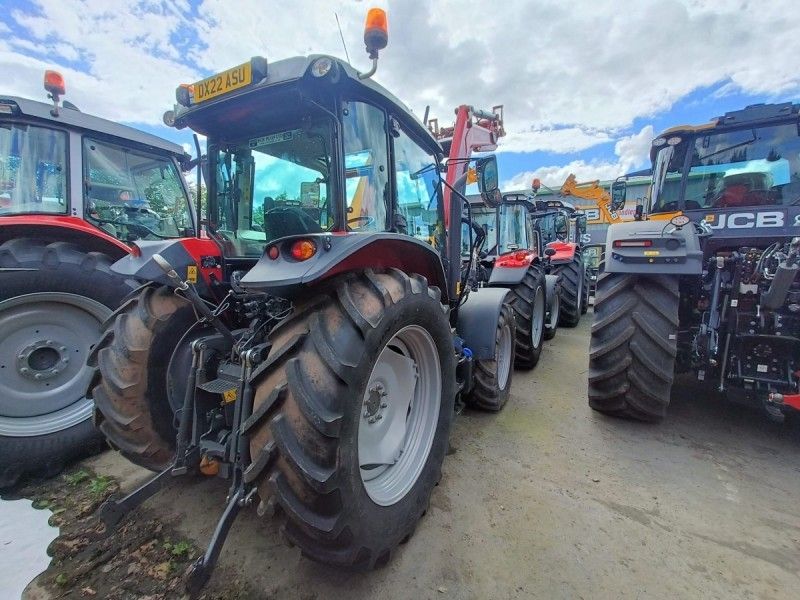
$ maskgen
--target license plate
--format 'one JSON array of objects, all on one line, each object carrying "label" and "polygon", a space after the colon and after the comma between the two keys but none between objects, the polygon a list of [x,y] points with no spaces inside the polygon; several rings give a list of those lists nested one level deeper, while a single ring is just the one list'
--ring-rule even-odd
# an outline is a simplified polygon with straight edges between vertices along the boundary
[{"label": "license plate", "polygon": [[194,84],[194,103],[200,103],[249,85],[252,81],[252,73],[250,61],[248,62],[220,73],[200,81]]}]

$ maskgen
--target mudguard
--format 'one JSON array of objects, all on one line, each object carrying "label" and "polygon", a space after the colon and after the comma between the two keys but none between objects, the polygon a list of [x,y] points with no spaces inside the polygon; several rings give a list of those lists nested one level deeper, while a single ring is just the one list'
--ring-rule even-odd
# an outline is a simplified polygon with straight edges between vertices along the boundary
[{"label": "mudguard", "polygon": [[485,287],[469,293],[465,301],[458,310],[456,329],[457,335],[463,339],[465,344],[472,352],[475,360],[484,360],[494,358],[497,329],[501,308],[510,292],[507,288],[497,287]]},{"label": "mudguard", "polygon": [[173,287],[172,283],[151,257],[157,253],[169,262],[181,278],[195,285],[197,292],[202,296],[208,296],[211,279],[221,280],[221,264],[217,258],[220,252],[216,243],[209,239],[193,238],[175,240],[141,241],[134,242],[137,251],[116,261],[111,267],[112,272],[146,282],[154,282]]},{"label": "mudguard", "polygon": [[576,252],[578,249],[578,244],[573,242],[555,241],[547,244],[545,248],[551,248],[555,250],[555,254],[550,257],[550,264],[564,264],[572,261]]},{"label": "mudguard", "polygon": [[498,256],[494,263],[488,282],[489,286],[513,286],[519,284],[522,280],[527,272],[530,265],[534,263],[538,264],[538,256],[536,252],[527,250],[520,250]]},{"label": "mudguard", "polygon": [[[335,234],[327,233],[285,237],[270,243],[257,263],[241,280],[240,284],[242,288],[252,291],[264,292],[291,299],[308,286],[349,271],[397,268],[407,273],[416,273],[426,277],[430,285],[436,286],[441,290],[443,303],[448,303],[448,289],[440,256],[431,245],[408,235],[384,232]],[[311,240],[317,249],[310,259],[299,261],[292,256],[291,247],[297,240]],[[271,248],[277,248],[278,252],[275,258],[270,257]]]},{"label": "mudguard", "polygon": [[528,266],[522,267],[509,267],[495,266],[491,272],[488,283],[489,286],[513,286],[519,284],[528,270]]},{"label": "mudguard", "polygon": [[703,257],[699,235],[692,224],[678,229],[662,221],[634,221],[611,225],[607,232],[605,271],[611,273],[634,273],[651,274],[698,275],[702,273]]}]

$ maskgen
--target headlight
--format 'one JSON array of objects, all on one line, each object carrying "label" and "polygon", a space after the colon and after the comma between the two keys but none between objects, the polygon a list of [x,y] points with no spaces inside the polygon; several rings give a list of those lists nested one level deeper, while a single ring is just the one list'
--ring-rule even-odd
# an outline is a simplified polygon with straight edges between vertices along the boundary
[{"label": "headlight", "polygon": [[328,57],[322,57],[317,59],[312,63],[311,68],[311,72],[313,76],[318,78],[326,76],[332,69],[334,64],[332,59]]}]

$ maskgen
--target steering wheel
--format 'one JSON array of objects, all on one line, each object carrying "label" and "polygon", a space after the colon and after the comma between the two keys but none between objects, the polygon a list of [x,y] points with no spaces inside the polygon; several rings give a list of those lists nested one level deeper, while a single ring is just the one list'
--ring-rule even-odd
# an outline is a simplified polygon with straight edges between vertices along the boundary
[{"label": "steering wheel", "polygon": [[361,222],[365,224],[361,226],[368,226],[373,225],[376,221],[374,217],[370,216],[358,216],[354,217],[347,218],[347,223],[348,229],[352,223]]}]

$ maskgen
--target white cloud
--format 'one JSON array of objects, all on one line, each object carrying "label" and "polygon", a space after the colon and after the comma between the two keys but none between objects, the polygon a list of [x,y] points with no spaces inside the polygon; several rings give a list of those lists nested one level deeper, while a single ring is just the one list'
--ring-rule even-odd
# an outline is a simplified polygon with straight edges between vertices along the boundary
[{"label": "white cloud", "polygon": [[[722,85],[728,91],[775,96],[800,92],[800,75],[790,57],[800,56],[800,15],[792,1],[748,2],[741,0],[638,0],[623,7],[615,0],[589,0],[567,3],[557,0],[492,2],[491,18],[485,18],[486,4],[477,0],[444,0],[434,3],[382,0],[389,13],[390,45],[383,53],[377,78],[422,115],[425,105],[446,124],[455,106],[465,103],[486,108],[505,102],[507,138],[503,142],[508,151],[546,150],[560,153],[578,151],[610,141],[634,122],[669,109],[674,103],[700,87]],[[265,3],[261,0],[204,0],[194,12],[186,2],[117,1],[112,9],[104,3],[79,0],[34,0],[34,9],[12,9],[2,17],[25,30],[30,41],[0,35],[0,63],[4,92],[42,98],[41,73],[44,68],[61,67],[67,77],[68,98],[86,110],[117,120],[156,124],[172,102],[175,86],[262,54],[272,61],[293,55],[320,52],[344,56],[333,12],[337,11],[353,64],[366,68],[361,31],[366,5],[362,2],[298,0],[292,3]],[[86,69],[65,68],[76,60],[85,61]]]},{"label": "white cloud", "polygon": [[643,167],[648,163],[649,157],[650,142],[654,136],[654,130],[650,124],[641,129],[638,133],[623,137],[616,141],[614,152],[618,160],[614,161],[599,160],[595,161],[574,160],[565,165],[543,166],[531,171],[520,172],[502,183],[501,188],[507,191],[523,189],[528,189],[533,179],[538,177],[547,187],[558,188],[570,174],[575,174],[578,181],[605,180],[614,179],[629,172]]}]

